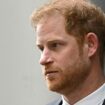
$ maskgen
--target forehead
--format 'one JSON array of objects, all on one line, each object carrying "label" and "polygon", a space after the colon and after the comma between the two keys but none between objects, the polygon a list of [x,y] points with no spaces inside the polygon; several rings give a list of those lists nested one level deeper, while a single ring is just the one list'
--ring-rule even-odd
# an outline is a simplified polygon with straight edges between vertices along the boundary
[{"label": "forehead", "polygon": [[46,40],[46,41],[51,39],[52,40],[58,38],[63,38],[61,36],[64,34],[66,34],[65,29],[65,20],[63,16],[59,14],[55,14],[52,16],[47,16],[42,19],[37,25],[36,31],[37,35],[36,38],[38,39],[35,41],[39,41]]},{"label": "forehead", "polygon": [[48,32],[53,31],[54,32],[57,27],[57,29],[61,29],[61,28],[65,30],[65,19],[64,18],[61,14],[57,13],[59,14],[56,13],[50,16],[48,15],[46,15],[41,19],[37,25],[36,30],[36,31],[38,34],[36,35],[41,35],[38,33],[42,33],[42,31],[44,35],[44,32]]},{"label": "forehead", "polygon": [[58,25],[61,29],[61,25],[63,29],[65,26],[65,18],[63,17],[64,16],[59,13],[60,12],[55,12],[55,13],[50,15],[46,15],[38,22],[36,31],[39,32],[37,31],[42,31],[42,32],[46,30],[53,30],[53,32],[56,27],[58,28]]}]

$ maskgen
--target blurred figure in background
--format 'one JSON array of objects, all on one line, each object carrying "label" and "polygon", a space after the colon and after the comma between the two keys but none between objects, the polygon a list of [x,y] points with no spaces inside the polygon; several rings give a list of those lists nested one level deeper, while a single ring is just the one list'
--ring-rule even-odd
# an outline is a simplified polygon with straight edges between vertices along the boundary
[{"label": "blurred figure in background", "polygon": [[36,11],[32,13],[31,19],[32,23],[33,26],[36,31],[37,34],[36,39],[36,44],[41,51],[41,54],[40,63],[42,66],[42,71],[45,78],[46,83],[49,89],[50,90],[58,93],[61,94],[61,99],[58,100],[47,105],[105,105],[104,101],[105,97],[105,85],[104,66],[105,44],[105,15],[103,11],[98,7],[88,1],[84,0],[55,0],[44,6],[43,7]]}]

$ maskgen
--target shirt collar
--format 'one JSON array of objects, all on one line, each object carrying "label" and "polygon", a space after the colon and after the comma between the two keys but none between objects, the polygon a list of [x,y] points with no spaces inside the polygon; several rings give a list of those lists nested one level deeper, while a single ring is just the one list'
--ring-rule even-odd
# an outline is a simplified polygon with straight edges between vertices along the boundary
[{"label": "shirt collar", "polygon": [[65,101],[65,100],[63,96],[62,97],[62,105],[71,105],[69,104]]},{"label": "shirt collar", "polygon": [[[73,105],[100,105],[100,103],[102,103],[105,98],[105,82],[102,86],[95,91],[84,98]],[[62,95],[63,104],[61,105],[71,105],[69,104],[64,100],[63,96]]]}]

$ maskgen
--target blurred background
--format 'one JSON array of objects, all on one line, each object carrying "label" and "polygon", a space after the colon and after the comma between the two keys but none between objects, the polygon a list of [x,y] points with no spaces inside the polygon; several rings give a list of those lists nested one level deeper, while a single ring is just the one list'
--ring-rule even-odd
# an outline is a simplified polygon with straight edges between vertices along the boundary
[{"label": "blurred background", "polygon": [[[42,76],[41,73],[41,68],[38,62],[38,60],[40,56],[38,51],[36,47],[35,46],[35,34],[31,26],[30,22],[29,17],[33,10],[37,8],[45,3],[49,1],[50,0],[0,0],[0,105],[44,105],[49,102],[60,96],[55,93],[48,91]],[[105,1],[103,0],[92,0],[93,2],[102,7],[103,10],[105,10]]]}]

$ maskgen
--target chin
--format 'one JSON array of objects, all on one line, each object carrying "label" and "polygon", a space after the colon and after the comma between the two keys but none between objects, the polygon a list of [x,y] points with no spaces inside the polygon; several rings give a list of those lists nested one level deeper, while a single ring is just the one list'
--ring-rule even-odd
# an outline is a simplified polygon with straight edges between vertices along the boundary
[{"label": "chin", "polygon": [[52,81],[48,82],[47,80],[47,86],[49,90],[54,92],[61,93],[63,92],[61,92],[63,89],[63,87],[61,83],[59,82],[61,81],[56,81],[50,82]]},{"label": "chin", "polygon": [[57,81],[48,81],[47,79],[47,85],[48,89],[55,92],[55,91],[59,90],[59,87]]}]

